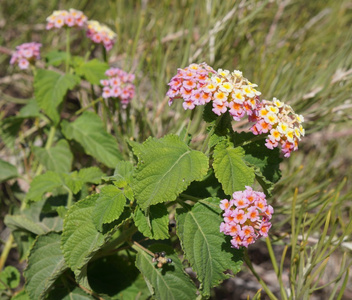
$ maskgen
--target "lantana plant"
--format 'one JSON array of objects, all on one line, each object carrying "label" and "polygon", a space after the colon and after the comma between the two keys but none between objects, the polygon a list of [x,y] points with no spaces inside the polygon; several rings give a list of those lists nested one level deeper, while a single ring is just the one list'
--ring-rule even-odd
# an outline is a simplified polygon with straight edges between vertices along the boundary
[{"label": "lantana plant", "polygon": [[[147,299],[152,295],[157,299],[194,299],[198,296],[208,298],[212,288],[240,271],[247,249],[261,238],[270,236],[270,226],[275,220],[274,209],[270,202],[273,186],[280,178],[280,161],[298,148],[298,141],[304,136],[303,117],[295,114],[292,108],[275,98],[271,101],[262,100],[256,84],[252,83],[238,70],[215,69],[205,63],[193,63],[182,69],[170,80],[167,94],[171,110],[181,101],[185,112],[203,109],[203,122],[208,123],[208,132],[201,145],[194,143],[188,127],[176,133],[172,132],[160,138],[151,136],[144,141],[136,138],[129,122],[136,88],[134,84],[135,75],[96,58],[74,56],[70,51],[70,41],[67,33],[66,52],[54,51],[44,55],[49,69],[33,67],[34,83],[34,97],[12,120],[19,122],[29,119],[42,122],[45,134],[36,136],[43,144],[31,143],[24,156],[27,172],[24,177],[30,185],[20,207],[5,218],[22,258],[29,262],[24,272],[25,286],[22,295],[32,299],[56,299],[57,295],[87,299]],[[57,11],[48,17],[47,29],[75,28],[87,31],[87,36],[95,43],[104,45],[104,52],[112,49],[117,35],[104,25],[88,19],[82,12],[71,9],[67,11]],[[27,52],[27,46],[19,46],[11,61],[23,69],[25,64],[20,59],[39,60],[39,44],[30,43],[32,53]],[[65,110],[67,100],[72,94],[79,95],[84,90],[89,96],[88,103],[78,97],[80,107],[74,110]],[[247,132],[235,132],[232,125],[245,117],[249,118]]]}]

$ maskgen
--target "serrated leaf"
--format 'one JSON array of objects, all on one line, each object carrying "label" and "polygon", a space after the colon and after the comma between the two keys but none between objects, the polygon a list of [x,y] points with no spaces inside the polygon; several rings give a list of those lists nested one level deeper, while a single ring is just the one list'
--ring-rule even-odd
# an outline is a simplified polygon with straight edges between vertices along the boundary
[{"label": "serrated leaf", "polygon": [[64,223],[63,232],[61,242],[61,246],[65,259],[67,263],[74,272],[80,269],[87,263],[94,254],[104,243],[104,238],[103,234],[96,230],[92,218],[95,208],[96,202],[99,196],[97,193],[84,199],[79,201],[72,206],[67,213]]},{"label": "serrated leaf", "polygon": [[0,160],[0,182],[1,182],[14,178],[18,176],[17,168],[11,164],[1,159]]},{"label": "serrated leaf", "polygon": [[72,89],[76,85],[79,83],[79,77],[75,75],[71,74],[61,74],[54,71],[42,69],[38,69],[35,75],[34,82],[34,91],[37,102],[39,106],[50,118],[56,125],[60,121],[60,116],[58,111],[58,107],[62,102],[68,90]]},{"label": "serrated leaf", "polygon": [[148,249],[153,252],[159,252],[166,251],[167,258],[171,258],[173,262],[165,265],[161,268],[157,268],[150,255],[144,251],[138,248],[138,252],[136,261],[136,265],[145,278],[153,287],[156,299],[162,299],[174,300],[183,299],[183,300],[196,298],[196,288],[188,276],[184,273],[181,261],[170,246],[154,244]]},{"label": "serrated leaf", "polygon": [[35,177],[31,183],[30,188],[26,196],[26,200],[38,201],[42,199],[42,197],[45,193],[53,191],[54,189],[59,187],[62,186],[63,182],[61,177],[59,174],[52,171],[49,171],[44,174]]},{"label": "serrated leaf", "polygon": [[26,280],[26,290],[32,299],[44,299],[47,292],[56,280],[68,267],[65,262],[63,255],[60,248],[60,234],[52,232],[46,235],[38,236],[38,237],[31,250],[28,260],[28,266],[24,273]]},{"label": "serrated leaf", "polygon": [[92,217],[95,227],[100,231],[102,230],[103,224],[107,224],[113,221],[118,219],[122,213],[124,209],[124,205],[126,204],[126,199],[123,193],[120,189],[112,185],[104,186],[101,190],[97,199]]},{"label": "serrated leaf", "polygon": [[94,112],[85,112],[73,122],[71,123],[66,121],[62,122],[62,126],[63,132],[66,138],[75,140],[84,148],[85,152],[104,164],[109,167],[114,168],[118,162],[122,159],[122,157],[118,149],[118,145],[114,137],[105,131],[103,122],[101,120]]},{"label": "serrated leaf", "polygon": [[133,170],[133,166],[131,162],[127,161],[119,161],[115,168],[114,173],[112,176],[102,178],[107,181],[110,180],[116,181],[113,183],[119,187],[123,187],[130,184],[132,180]]},{"label": "serrated leaf", "polygon": [[101,80],[108,77],[104,74],[109,67],[109,65],[96,59],[89,60],[91,61],[80,63],[75,69],[78,75],[82,76],[88,81],[93,84],[95,84],[99,85]]},{"label": "serrated leaf", "polygon": [[231,144],[227,141],[222,141],[215,147],[214,152],[214,159],[213,166],[216,177],[222,185],[224,192],[228,195],[232,195],[235,191],[244,190],[246,186],[250,186],[253,184],[255,176],[253,169],[247,166],[243,160],[244,155],[244,151],[241,147],[233,148]]},{"label": "serrated leaf", "polygon": [[180,239],[183,250],[193,269],[197,273],[197,277],[201,284],[201,288],[203,296],[209,296],[211,288],[229,277],[229,275],[223,273],[230,269],[235,274],[240,271],[240,267],[242,263],[241,258],[241,252],[230,247],[230,243],[225,240],[224,234],[220,232],[221,217],[219,213],[219,208],[216,208],[206,203],[198,202],[190,210],[184,209],[177,209],[176,214],[176,228],[177,234]]},{"label": "serrated leaf", "polygon": [[46,233],[45,229],[41,226],[30,219],[22,215],[7,215],[4,220],[6,225],[10,228],[15,229],[19,229],[26,230],[35,234],[40,235]]},{"label": "serrated leaf", "polygon": [[67,141],[62,138],[55,146],[48,149],[43,148],[39,147],[34,147],[33,150],[34,153],[39,162],[44,165],[46,169],[51,171],[58,172],[70,172],[73,158],[69,145]]},{"label": "serrated leaf", "polygon": [[21,277],[20,273],[15,267],[11,266],[6,266],[0,273],[0,291],[3,290],[7,290],[8,288],[13,289],[14,289],[19,285],[20,281],[20,277]]},{"label": "serrated leaf", "polygon": [[132,185],[133,191],[139,205],[144,210],[151,205],[163,202],[175,200],[178,195],[187,188],[192,181],[200,180],[206,175],[208,168],[208,158],[201,152],[190,149],[177,135],[168,135],[160,139],[150,138],[139,147],[136,154],[138,157],[139,162],[133,178]]},{"label": "serrated leaf", "polygon": [[147,212],[143,212],[138,206],[135,211],[134,218],[135,224],[140,232],[146,237],[157,240],[169,238],[169,221],[168,212],[164,204],[159,204],[151,207]]}]

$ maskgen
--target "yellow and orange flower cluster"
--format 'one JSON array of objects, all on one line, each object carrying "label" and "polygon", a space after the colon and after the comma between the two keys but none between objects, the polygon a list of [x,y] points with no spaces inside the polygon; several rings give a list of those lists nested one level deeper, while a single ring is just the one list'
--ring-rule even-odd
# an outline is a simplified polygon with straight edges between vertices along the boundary
[{"label": "yellow and orange flower cluster", "polygon": [[280,145],[285,157],[289,157],[291,152],[298,149],[298,142],[305,133],[302,123],[304,120],[303,116],[295,113],[291,106],[287,105],[274,97],[272,101],[262,100],[260,108],[256,117],[256,123],[251,127],[251,131],[256,135],[269,133],[265,144],[267,148],[272,149]]},{"label": "yellow and orange flower cluster", "polygon": [[111,50],[112,46],[113,47],[116,36],[116,32],[115,34],[111,29],[95,20],[92,20],[87,22],[87,37],[91,39],[94,43],[101,44],[105,47],[107,51]]}]

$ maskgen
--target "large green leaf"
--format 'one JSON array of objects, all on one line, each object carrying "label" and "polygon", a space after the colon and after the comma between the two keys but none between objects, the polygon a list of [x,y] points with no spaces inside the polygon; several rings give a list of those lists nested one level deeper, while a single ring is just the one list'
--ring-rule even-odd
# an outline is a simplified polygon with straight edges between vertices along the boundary
[{"label": "large green leaf", "polygon": [[109,65],[96,59],[93,59],[87,62],[83,62],[76,67],[75,69],[77,73],[78,74],[82,76],[88,81],[93,84],[95,84],[99,85],[101,80],[108,77],[104,74],[109,67]]},{"label": "large green leaf", "polygon": [[122,157],[118,149],[118,145],[114,137],[105,131],[103,122],[101,120],[94,112],[85,112],[72,123],[65,121],[62,122],[62,127],[64,135],[69,139],[73,139],[79,143],[84,149],[87,154],[91,155],[99,161],[109,167],[114,168],[118,162]]},{"label": "large green leaf", "polygon": [[135,224],[140,232],[146,237],[157,240],[161,239],[165,239],[169,238],[169,221],[168,212],[164,204],[159,204],[151,207],[144,213],[138,206],[135,211],[134,218]]},{"label": "large green leaf", "polygon": [[67,263],[73,271],[79,271],[90,259],[94,254],[104,243],[104,236],[96,229],[92,220],[92,217],[99,194],[95,194],[75,203],[69,210],[65,218],[61,243],[62,250]]},{"label": "large green leaf", "polygon": [[96,202],[95,207],[92,218],[95,226],[100,231],[102,230],[103,224],[107,224],[113,221],[118,219],[122,213],[124,209],[124,205],[126,204],[126,199],[123,193],[120,189],[112,185],[102,187],[102,189]]},{"label": "large green leaf", "polygon": [[[241,258],[241,252],[230,247],[230,241],[225,240],[224,234],[220,232],[220,226],[222,219],[220,215],[221,209],[215,206],[211,203],[203,202],[199,202],[190,209],[177,209],[176,216],[176,226],[177,234],[180,239],[182,247],[186,257],[197,274],[197,278],[201,283],[202,294],[206,296],[210,296],[210,289],[230,276],[223,272],[230,269],[235,274],[240,271],[240,267],[242,263]],[[217,199],[218,204],[221,199]]]},{"label": "large green leaf", "polygon": [[138,248],[138,252],[136,261],[136,265],[143,275],[146,281],[153,287],[156,299],[180,300],[195,299],[196,297],[196,288],[188,276],[184,273],[182,264],[178,257],[170,246],[157,244],[150,246],[149,250],[153,252],[160,252],[165,251],[168,258],[172,258],[172,264],[166,264],[161,268],[157,268],[155,263],[152,262],[152,257],[144,251]]},{"label": "large green leaf", "polygon": [[45,59],[48,65],[56,66],[56,67],[61,65],[62,63],[66,61],[67,55],[67,53],[63,51],[54,50],[49,52],[45,55]]},{"label": "large green leaf", "polygon": [[40,109],[37,103],[36,99],[32,98],[34,99],[29,99],[27,104],[20,109],[18,116],[19,117],[25,118],[40,117]]},{"label": "large green leaf", "polygon": [[79,83],[79,77],[75,75],[71,74],[61,74],[54,71],[42,69],[38,69],[35,76],[34,81],[34,91],[37,102],[39,106],[52,120],[56,124],[60,121],[60,116],[58,111],[58,107],[62,102],[68,90],[72,89],[76,85]]},{"label": "large green leaf", "polygon": [[33,147],[33,151],[40,163],[44,165],[47,170],[58,172],[70,172],[73,158],[68,142],[64,139],[62,139],[53,147],[47,149],[40,147]]},{"label": "large green leaf", "polygon": [[26,196],[26,200],[38,201],[42,199],[42,197],[45,193],[53,191],[54,189],[62,186],[63,184],[63,180],[60,174],[56,173],[52,171],[49,171],[44,174],[35,177],[31,183],[30,188]]},{"label": "large green leaf", "polygon": [[68,268],[66,264],[60,248],[60,234],[52,232],[46,235],[38,236],[38,237],[31,250],[28,260],[28,266],[24,273],[26,280],[26,290],[32,299],[44,299],[47,291],[53,284],[58,277]]},{"label": "large green leaf", "polygon": [[1,159],[0,160],[0,182],[6,181],[6,180],[17,177],[18,175],[17,168],[11,164]]},{"label": "large green leaf", "polygon": [[163,202],[175,200],[178,195],[187,188],[192,181],[200,180],[206,175],[208,168],[208,158],[201,152],[190,149],[177,135],[168,135],[160,139],[150,138],[140,146],[135,153],[138,157],[138,165],[134,175],[132,186],[135,196],[140,207],[144,210],[151,205]]},{"label": "large green leaf", "polygon": [[235,191],[244,190],[246,186],[250,186],[253,184],[255,176],[253,168],[248,167],[244,161],[243,162],[244,152],[241,147],[233,148],[233,146],[230,142],[226,141],[222,141],[218,143],[214,150],[214,159],[213,166],[215,173],[216,177],[222,185],[224,192],[228,195],[232,195]]}]

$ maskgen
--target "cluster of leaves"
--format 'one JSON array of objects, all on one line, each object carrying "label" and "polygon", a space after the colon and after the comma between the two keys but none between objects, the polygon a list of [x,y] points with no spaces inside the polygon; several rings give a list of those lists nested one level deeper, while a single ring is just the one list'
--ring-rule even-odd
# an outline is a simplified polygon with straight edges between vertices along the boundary
[{"label": "cluster of leaves", "polygon": [[[88,299],[104,295],[113,299],[132,295],[146,298],[153,293],[157,299],[178,299],[183,292],[182,299],[193,299],[197,292],[206,297],[210,296],[211,288],[239,271],[242,263],[242,251],[231,249],[229,243],[220,232],[221,212],[219,205],[220,199],[253,184],[256,179],[268,196],[280,176],[278,151],[266,150],[263,140],[250,142],[254,136],[249,133],[234,133],[231,124],[231,117],[227,114],[218,119],[207,106],[203,117],[209,124],[209,132],[202,151],[194,150],[192,146],[192,136],[185,130],[159,138],[150,137],[143,144],[129,139],[125,147],[117,142],[116,135],[121,136],[123,132],[107,131],[103,116],[86,105],[68,116],[62,112],[67,94],[88,81],[94,90],[108,67],[106,63],[94,59],[89,61],[58,52],[51,52],[47,57],[47,64],[58,67],[69,59],[69,72],[63,73],[58,70],[39,69],[34,71],[34,98],[15,116],[4,119],[1,127],[4,140],[9,148],[13,147],[22,123],[32,119],[36,123],[44,122],[46,140],[41,147],[32,144],[25,154],[29,167],[26,171],[31,184],[22,202],[21,207],[5,217],[5,223],[10,229],[23,259],[28,259],[28,266],[24,273],[26,281],[24,294],[31,299],[61,299],[65,296],[81,295]],[[153,262],[151,253],[163,250],[173,262],[158,269]],[[2,180],[19,177],[16,167],[2,160],[3,167]],[[196,274],[197,284],[184,271],[188,264]],[[101,97],[99,101],[91,100],[99,107],[109,108],[110,103],[105,103]],[[171,232],[169,224],[174,218],[176,222],[176,232]],[[116,282],[119,276],[123,282]],[[79,166],[76,171],[72,166]]]}]

